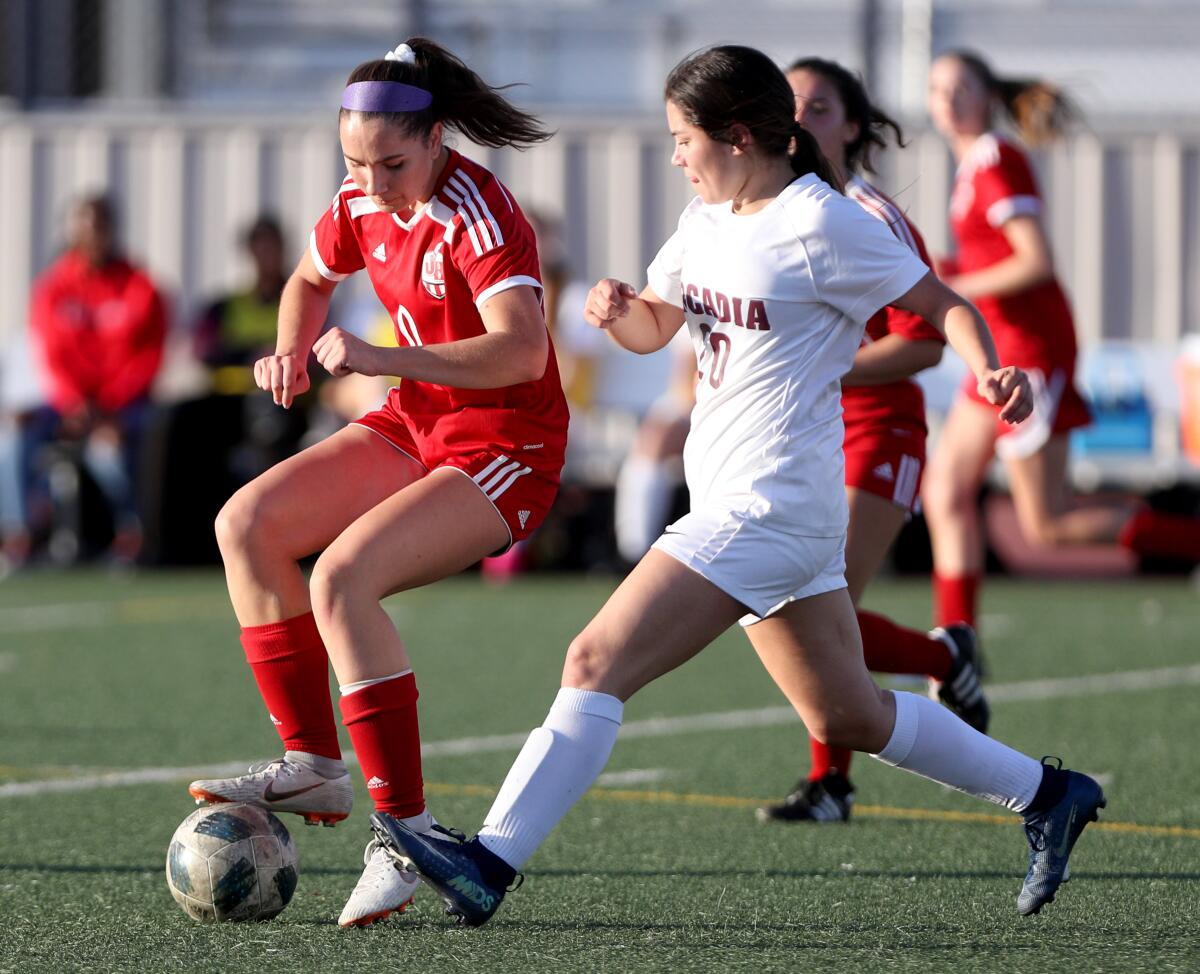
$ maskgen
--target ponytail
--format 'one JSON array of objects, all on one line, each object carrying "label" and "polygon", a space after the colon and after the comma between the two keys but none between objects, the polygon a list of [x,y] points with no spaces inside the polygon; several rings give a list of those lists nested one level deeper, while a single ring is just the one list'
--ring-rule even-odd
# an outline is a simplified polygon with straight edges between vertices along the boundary
[{"label": "ponytail", "polygon": [[876,149],[883,150],[888,146],[889,134],[902,149],[906,144],[900,124],[872,103],[861,79],[837,62],[817,57],[806,57],[794,61],[787,70],[812,72],[826,79],[836,88],[847,120],[858,125],[858,136],[846,145],[844,150],[847,172],[862,170],[875,174],[872,154]]},{"label": "ponytail", "polygon": [[821,150],[814,136],[797,121],[793,125],[792,136],[795,141],[793,150],[789,154],[789,161],[797,177],[813,173],[839,192],[844,192],[844,185],[841,178]]},{"label": "ponytail", "polygon": [[[347,81],[347,86],[361,82],[397,82],[428,91],[432,100],[428,106],[415,111],[357,111],[365,118],[381,118],[402,128],[411,135],[426,137],[438,121],[455,129],[477,145],[493,147],[524,147],[548,140],[553,135],[536,117],[513,106],[502,94],[509,86],[491,87],[461,60],[447,49],[428,38],[409,38],[405,58],[393,57],[365,62],[354,69]],[[347,115],[351,109],[342,108],[339,115]]]},{"label": "ponytail", "polygon": [[976,76],[988,92],[999,104],[1025,141],[1032,145],[1040,145],[1064,134],[1069,125],[1080,118],[1081,114],[1073,101],[1057,86],[1041,79],[1003,77],[996,75],[982,57],[972,51],[955,50],[943,55],[956,58]]}]

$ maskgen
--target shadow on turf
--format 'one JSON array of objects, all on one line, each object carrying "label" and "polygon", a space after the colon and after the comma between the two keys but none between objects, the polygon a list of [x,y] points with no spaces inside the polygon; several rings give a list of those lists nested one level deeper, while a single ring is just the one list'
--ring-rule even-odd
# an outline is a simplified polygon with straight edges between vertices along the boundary
[{"label": "shadow on turf", "polygon": [[[528,872],[528,878],[577,878],[602,877],[623,879],[680,877],[691,878],[777,878],[800,879],[874,878],[891,879],[1011,879],[1019,875],[1017,871],[951,870],[885,870],[856,868],[851,870],[835,869],[788,870],[670,869],[541,869]],[[0,871],[79,874],[115,874],[162,873],[163,865],[86,865],[62,864],[0,863]],[[1072,881],[1114,881],[1151,879],[1184,882],[1200,881],[1200,872],[1121,872],[1088,870],[1072,876]],[[303,875],[326,876],[358,876],[362,870],[356,868],[311,867],[303,870]]]}]

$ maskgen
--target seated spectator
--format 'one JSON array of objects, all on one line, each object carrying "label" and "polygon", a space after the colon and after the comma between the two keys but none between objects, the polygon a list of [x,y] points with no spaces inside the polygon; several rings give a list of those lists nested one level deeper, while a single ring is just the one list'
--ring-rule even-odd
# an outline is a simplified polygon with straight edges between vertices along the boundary
[{"label": "seated spectator", "polygon": [[[82,200],[70,214],[67,250],[35,280],[30,309],[30,339],[40,373],[44,403],[22,417],[22,471],[30,499],[29,517],[42,521],[51,508],[45,475],[55,451],[86,468],[111,509],[114,533],[109,555],[119,562],[133,562],[141,546],[142,535],[136,493],[139,448],[148,415],[151,385],[162,363],[166,325],[163,300],[147,274],[120,254],[115,242],[113,209],[107,199],[97,196]],[[70,543],[56,554],[63,561],[79,553],[77,532],[73,552]]]},{"label": "seated spectator", "polygon": [[286,280],[284,239],[281,225],[272,215],[261,215],[244,231],[242,243],[253,264],[253,280],[247,288],[222,296],[208,305],[197,320],[193,334],[196,358],[210,368],[214,392],[246,393],[254,387],[251,369],[256,360],[274,350],[279,303]]}]

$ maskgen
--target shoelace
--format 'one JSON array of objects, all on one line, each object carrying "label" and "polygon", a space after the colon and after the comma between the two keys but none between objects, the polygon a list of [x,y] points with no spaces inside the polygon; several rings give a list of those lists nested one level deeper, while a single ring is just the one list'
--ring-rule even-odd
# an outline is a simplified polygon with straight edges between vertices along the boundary
[{"label": "shoelace", "polygon": [[1047,838],[1045,832],[1039,823],[1027,822],[1024,825],[1024,830],[1028,841],[1032,850],[1039,853],[1045,851],[1047,847]]},{"label": "shoelace", "polygon": [[[364,866],[368,867],[360,881],[360,886],[364,880],[374,889],[390,885],[393,870],[401,873],[405,872],[386,852],[381,842],[374,837],[369,842],[364,852],[363,858]],[[379,862],[375,864],[375,853],[382,850],[384,854]]]},{"label": "shoelace", "polygon": [[276,758],[262,762],[258,762],[249,766],[248,773],[252,775],[263,775],[274,770],[276,766],[280,766],[276,773],[281,773],[289,775],[293,775],[301,770],[299,766],[287,761],[286,758]]}]

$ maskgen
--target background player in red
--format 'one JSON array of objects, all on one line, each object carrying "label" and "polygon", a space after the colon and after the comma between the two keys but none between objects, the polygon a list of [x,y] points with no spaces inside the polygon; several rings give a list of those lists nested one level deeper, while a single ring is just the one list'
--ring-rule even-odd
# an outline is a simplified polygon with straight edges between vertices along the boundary
[{"label": "background player in red", "polygon": [[982,529],[977,508],[978,492],[994,452],[1004,462],[1021,529],[1028,541],[1045,545],[1115,541],[1143,555],[1200,559],[1200,522],[1127,505],[1075,507],[1067,487],[1068,431],[1089,423],[1089,410],[1074,385],[1076,342],[1070,307],[1056,277],[1042,215],[1044,206],[1030,164],[1021,148],[992,130],[995,113],[1006,113],[1026,140],[1036,145],[1060,133],[1074,110],[1057,88],[1043,81],[1000,78],[977,54],[957,50],[937,57],[930,71],[929,108],[934,123],[959,163],[949,212],[958,255],[948,266],[947,284],[976,304],[991,328],[1001,361],[1023,368],[1030,376],[1036,404],[1032,416],[1015,428],[997,422],[996,411],[965,384],[946,421],[928,469],[923,499],[934,550],[935,621],[943,625],[959,621],[974,623],[983,556]]},{"label": "background player in red", "polygon": [[[848,592],[856,606],[917,502],[925,451],[926,426],[922,391],[910,376],[939,362],[945,341],[941,333],[914,313],[888,306],[870,318],[851,370],[841,379],[848,510],[845,574]],[[871,152],[886,146],[889,133],[902,145],[903,133],[895,121],[872,105],[863,84],[840,64],[819,58],[804,58],[793,63],[786,74],[796,98],[796,119],[811,133],[844,182],[846,195],[891,228],[894,234],[931,266],[921,235],[893,201],[857,174],[873,171]],[[989,712],[979,684],[973,630],[961,623],[927,633],[905,628],[882,616],[857,608],[866,665],[875,672],[926,674],[934,680],[942,700],[974,728],[986,732]],[[782,803],[757,810],[761,820],[835,822],[848,820],[854,791],[847,777],[853,752],[810,738],[811,769]]]},{"label": "background player in red", "polygon": [[[449,126],[477,143],[494,147],[534,143],[549,137],[536,119],[516,109],[447,50],[416,37],[379,60],[363,63],[351,74],[341,104],[339,135],[349,174],[314,230],[307,250],[283,292],[275,352],[255,363],[256,382],[286,408],[309,384],[306,366],[310,350],[330,373],[401,376],[384,407],[266,472],[229,499],[215,525],[246,655],[286,751],[284,757],[236,778],[193,782],[189,791],[200,801],[246,801],[331,824],[349,815],[353,791],[340,751],[329,693],[327,653],[341,686],[341,712],[375,807],[426,834],[439,829],[424,805],[414,679],[408,654],[381,603],[385,596],[451,575],[529,535],[543,519],[556,493],[566,440],[567,412],[541,307],[538,262],[532,231],[514,200],[490,172],[444,145]],[[337,282],[363,268],[395,323],[399,348],[374,347],[337,327],[318,336]],[[365,869],[340,918],[342,926],[367,924],[405,907],[419,881],[413,873],[397,869],[371,842]],[[298,562],[321,551],[307,582]]]}]

